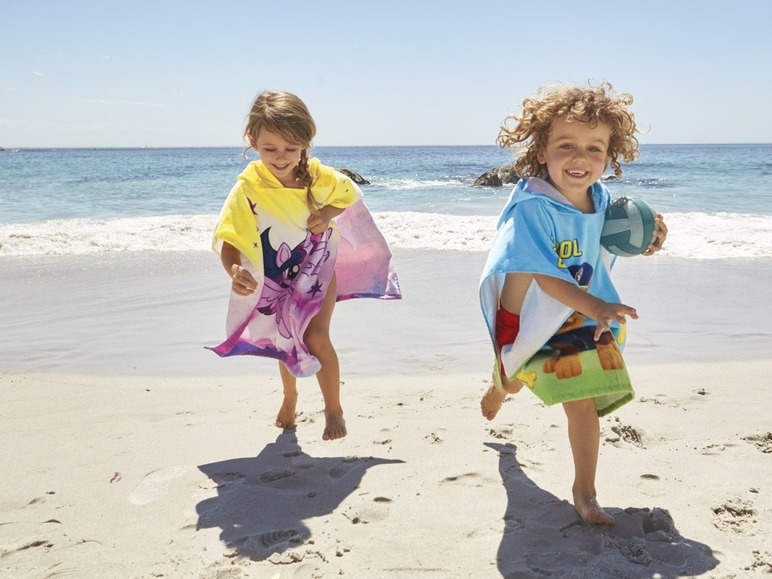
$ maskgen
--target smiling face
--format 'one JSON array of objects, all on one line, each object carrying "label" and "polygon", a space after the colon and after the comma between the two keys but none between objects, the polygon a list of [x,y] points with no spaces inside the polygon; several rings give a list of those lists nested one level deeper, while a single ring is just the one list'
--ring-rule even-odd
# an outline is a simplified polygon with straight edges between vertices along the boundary
[{"label": "smiling face", "polygon": [[584,211],[589,200],[588,189],[595,182],[600,179],[608,164],[608,148],[611,135],[611,128],[607,123],[598,122],[593,124],[574,120],[570,122],[561,117],[552,122],[547,143],[537,156],[539,163],[547,165],[548,181],[572,203]]},{"label": "smiling face", "polygon": [[288,188],[299,188],[303,186],[295,178],[295,170],[300,161],[302,152],[305,147],[299,144],[290,142],[281,134],[272,132],[264,128],[259,131],[257,138],[250,143],[258,153],[263,163],[282,185]]}]

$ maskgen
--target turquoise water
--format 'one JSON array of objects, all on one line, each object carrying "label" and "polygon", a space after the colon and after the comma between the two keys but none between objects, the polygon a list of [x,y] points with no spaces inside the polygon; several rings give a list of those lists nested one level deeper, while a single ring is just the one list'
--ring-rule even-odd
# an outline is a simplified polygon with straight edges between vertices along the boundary
[{"label": "turquoise water", "polygon": [[[219,210],[236,177],[248,162],[236,148],[193,149],[79,149],[0,151],[0,256],[65,255],[113,251],[182,251],[207,249]],[[640,160],[624,166],[624,180],[606,182],[613,194],[640,197],[664,215],[671,230],[665,253],[680,258],[772,258],[772,145],[642,145]],[[354,170],[372,182],[362,187],[365,199],[391,244],[397,247],[487,251],[497,217],[512,188],[474,188],[473,181],[486,171],[512,160],[508,152],[492,147],[320,147],[313,152],[327,165]]]},{"label": "turquoise water", "polygon": [[[0,223],[29,223],[55,219],[207,214],[217,213],[228,190],[246,162],[239,149],[75,149],[7,151],[0,153]],[[412,211],[459,215],[496,215],[509,192],[509,188],[474,188],[471,183],[485,171],[509,161],[509,152],[492,147],[350,147],[318,148],[314,152],[325,164],[353,169],[372,182],[362,188],[372,211]],[[772,145],[643,145],[640,160],[624,167],[624,181],[608,183],[613,193],[641,196],[660,212],[746,213],[772,216]]]}]

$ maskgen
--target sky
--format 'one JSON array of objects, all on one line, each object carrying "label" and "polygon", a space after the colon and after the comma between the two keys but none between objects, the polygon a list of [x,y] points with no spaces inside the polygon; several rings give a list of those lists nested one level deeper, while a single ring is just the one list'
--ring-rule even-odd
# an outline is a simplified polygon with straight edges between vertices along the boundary
[{"label": "sky", "polygon": [[208,0],[126,0],[0,0],[0,148],[96,147],[177,147],[242,146],[244,119],[255,96],[262,90],[284,90],[297,94],[307,104],[318,126],[315,146],[493,145],[504,117],[518,112],[521,101],[546,83],[579,84],[609,80],[618,91],[632,93],[642,143],[772,143],[772,33],[772,0],[647,0],[643,2],[544,0],[393,0],[374,2],[363,0]]}]

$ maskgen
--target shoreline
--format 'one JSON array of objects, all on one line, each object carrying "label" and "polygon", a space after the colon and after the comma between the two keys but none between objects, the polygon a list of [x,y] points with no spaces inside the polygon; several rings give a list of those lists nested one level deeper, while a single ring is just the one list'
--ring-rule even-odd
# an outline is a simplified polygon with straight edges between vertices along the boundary
[{"label": "shoreline", "polygon": [[[178,255],[209,251],[212,232],[217,220],[217,212],[209,214],[139,215],[128,217],[96,216],[63,218],[32,223],[0,223],[0,262],[17,258],[46,261],[51,258],[70,259],[84,258],[113,260],[117,256],[172,253]],[[767,234],[772,226],[772,215],[743,213],[670,212],[665,216],[671,230],[665,250],[656,258],[677,259],[693,261],[772,259],[772,238]],[[398,251],[451,251],[487,253],[491,245],[502,204],[509,191],[501,189],[501,198],[484,210],[485,202],[477,206],[478,214],[458,214],[464,207],[448,205],[438,212],[371,210],[375,221],[392,248]]]},{"label": "shoreline", "polygon": [[[209,251],[120,253],[95,256],[0,259],[2,317],[8,330],[0,336],[0,371],[12,374],[32,372],[160,375],[275,374],[275,363],[250,357],[220,358],[203,348],[223,340],[229,288],[216,256]],[[396,249],[395,262],[404,296],[402,300],[355,299],[337,303],[332,325],[332,338],[341,359],[342,374],[423,374],[435,372],[489,371],[492,353],[477,297],[477,284],[487,254],[482,252]],[[624,353],[632,368],[639,363],[659,364],[682,361],[765,360],[772,346],[772,312],[758,301],[759,289],[772,286],[772,271],[766,260],[696,260],[654,256],[650,258],[618,259],[612,275],[623,302],[638,309],[640,320],[629,320],[629,339]]]}]

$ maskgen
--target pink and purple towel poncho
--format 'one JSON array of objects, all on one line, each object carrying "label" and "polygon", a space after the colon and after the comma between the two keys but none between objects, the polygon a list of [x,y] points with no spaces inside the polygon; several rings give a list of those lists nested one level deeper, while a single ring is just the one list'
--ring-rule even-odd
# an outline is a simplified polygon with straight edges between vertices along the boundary
[{"label": "pink and purple towel poncho", "polygon": [[321,368],[318,360],[310,354],[302,339],[311,319],[319,312],[325,293],[334,273],[336,277],[338,301],[355,298],[401,299],[401,294],[389,247],[361,198],[361,192],[351,179],[313,158],[308,165],[314,180],[312,192],[319,206],[330,205],[347,209],[321,234],[312,234],[306,224],[311,212],[307,205],[305,189],[285,188],[260,161],[251,162],[238,178],[222,208],[213,241],[213,250],[219,254],[225,241],[243,253],[242,265],[250,271],[258,283],[257,290],[248,297],[231,293],[226,323],[227,340],[211,349],[220,356],[255,355],[281,360],[292,374],[300,377],[313,375]]}]

